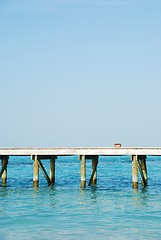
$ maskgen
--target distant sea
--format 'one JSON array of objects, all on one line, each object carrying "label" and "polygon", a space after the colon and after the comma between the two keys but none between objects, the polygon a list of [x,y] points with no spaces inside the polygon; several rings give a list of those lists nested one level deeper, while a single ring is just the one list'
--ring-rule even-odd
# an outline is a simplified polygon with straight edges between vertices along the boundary
[{"label": "distant sea", "polygon": [[[80,189],[80,162],[76,156],[72,157],[59,157],[56,161],[56,182],[54,187],[49,187],[40,169],[40,185],[38,189],[32,188],[33,162],[29,157],[10,157],[8,168],[8,176],[7,187],[0,185],[0,240],[30,240],[34,239],[75,240],[86,240],[119,239],[161,239],[161,157],[147,157],[148,181],[148,187],[143,188],[141,184],[141,178],[138,190],[132,189],[131,172],[131,162],[130,157],[100,157],[98,168],[98,182],[96,187],[88,187],[84,190]],[[91,161],[87,159],[87,180],[89,180],[91,171]],[[49,161],[43,160],[46,169],[49,170]]]}]

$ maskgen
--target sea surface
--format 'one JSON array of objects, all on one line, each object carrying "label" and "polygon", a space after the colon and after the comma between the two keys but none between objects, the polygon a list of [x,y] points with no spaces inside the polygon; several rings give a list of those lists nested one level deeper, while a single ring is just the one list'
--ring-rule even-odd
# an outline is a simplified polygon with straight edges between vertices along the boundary
[{"label": "sea surface", "polygon": [[[139,179],[139,186],[138,190],[132,189],[131,164],[130,157],[100,157],[98,168],[98,180],[96,188],[87,186],[86,190],[80,189],[80,163],[76,155],[68,157],[59,157],[56,161],[56,182],[54,187],[49,187],[40,169],[40,184],[38,189],[32,187],[33,167],[33,161],[28,157],[10,157],[8,168],[8,180],[6,186],[0,185],[0,240],[11,240],[20,239],[24,240],[41,239],[67,240],[98,239],[161,239],[161,157],[147,157],[148,181],[148,187],[143,188],[141,184],[141,179]],[[91,161],[87,159],[87,181],[89,181],[91,172]],[[47,171],[49,170],[49,160],[42,160]]]}]

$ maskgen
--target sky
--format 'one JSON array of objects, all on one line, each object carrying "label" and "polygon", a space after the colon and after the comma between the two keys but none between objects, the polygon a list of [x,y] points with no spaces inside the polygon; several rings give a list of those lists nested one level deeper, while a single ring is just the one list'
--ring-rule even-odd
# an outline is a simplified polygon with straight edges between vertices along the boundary
[{"label": "sky", "polygon": [[20,0],[0,0],[0,147],[112,147],[117,141],[125,147],[161,147],[161,13],[161,0],[155,0]]}]

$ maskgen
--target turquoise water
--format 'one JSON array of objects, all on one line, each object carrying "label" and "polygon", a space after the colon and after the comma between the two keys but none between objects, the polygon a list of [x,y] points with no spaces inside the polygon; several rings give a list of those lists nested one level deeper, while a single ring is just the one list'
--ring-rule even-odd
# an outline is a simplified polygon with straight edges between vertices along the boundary
[{"label": "turquoise water", "polygon": [[[97,187],[88,187],[84,190],[80,190],[80,163],[77,157],[59,157],[56,163],[56,183],[54,187],[48,187],[46,181],[40,171],[40,185],[38,189],[33,189],[32,184],[33,164],[29,157],[12,157],[9,162],[8,169],[8,182],[6,187],[0,186],[0,240],[21,239],[88,239],[160,239],[161,233],[161,157],[148,157],[147,162],[148,174],[149,180],[147,188],[142,188],[141,183],[138,190],[133,190],[131,186],[131,162],[129,157],[100,157],[98,168],[98,182]],[[87,161],[87,178],[89,181],[91,170],[91,161]],[[49,161],[42,161],[47,169],[49,169]]]}]

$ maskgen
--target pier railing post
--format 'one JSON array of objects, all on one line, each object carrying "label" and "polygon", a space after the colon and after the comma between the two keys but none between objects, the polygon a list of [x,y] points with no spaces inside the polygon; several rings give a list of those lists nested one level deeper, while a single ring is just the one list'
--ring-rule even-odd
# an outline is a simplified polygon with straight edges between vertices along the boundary
[{"label": "pier railing post", "polygon": [[81,163],[81,188],[85,188],[86,186],[86,156],[85,155],[81,155],[80,157]]},{"label": "pier railing post", "polygon": [[34,155],[33,157],[34,163],[33,178],[33,185],[34,187],[38,187],[39,183],[39,163],[37,157],[37,155]]},{"label": "pier railing post", "polygon": [[132,184],[133,188],[138,188],[138,164],[137,155],[132,155]]}]

